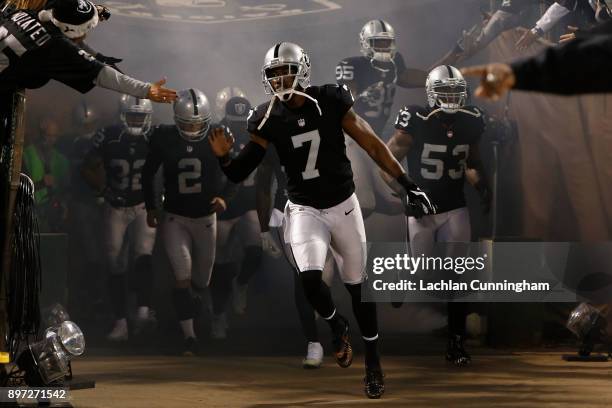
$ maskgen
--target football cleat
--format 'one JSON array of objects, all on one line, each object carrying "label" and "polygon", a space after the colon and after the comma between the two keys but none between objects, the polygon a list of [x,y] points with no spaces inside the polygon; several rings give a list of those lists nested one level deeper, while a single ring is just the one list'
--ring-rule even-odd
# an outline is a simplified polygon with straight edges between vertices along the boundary
[{"label": "football cleat", "polygon": [[134,321],[134,328],[133,332],[135,335],[139,335],[153,331],[157,325],[157,321],[156,316],[154,311],[149,309],[145,314],[139,314]]},{"label": "football cleat", "polygon": [[120,319],[116,320],[112,330],[106,337],[107,340],[116,342],[127,341],[128,339],[128,328],[126,319]]},{"label": "football cleat", "polygon": [[465,349],[463,345],[463,337],[458,335],[454,335],[449,338],[446,355],[446,360],[452,363],[458,367],[462,367],[466,366],[471,363],[471,357]]},{"label": "football cleat", "polygon": [[303,368],[308,369],[315,369],[320,367],[322,363],[324,354],[322,345],[318,342],[309,342],[307,349],[307,355],[302,361]]},{"label": "football cleat", "polygon": [[343,368],[347,368],[352,364],[353,356],[353,352],[352,347],[350,342],[349,329],[349,324],[347,320],[341,316],[337,316],[341,321],[343,328],[339,333],[333,333],[333,338],[334,356],[338,365]]},{"label": "football cleat", "polygon": [[364,390],[367,397],[371,399],[379,399],[385,391],[384,380],[384,375],[380,369],[366,369],[366,375],[364,379]]},{"label": "football cleat", "polygon": [[184,340],[183,348],[181,354],[184,356],[195,356],[198,354],[199,350],[199,346],[198,341],[195,337],[190,337]]}]

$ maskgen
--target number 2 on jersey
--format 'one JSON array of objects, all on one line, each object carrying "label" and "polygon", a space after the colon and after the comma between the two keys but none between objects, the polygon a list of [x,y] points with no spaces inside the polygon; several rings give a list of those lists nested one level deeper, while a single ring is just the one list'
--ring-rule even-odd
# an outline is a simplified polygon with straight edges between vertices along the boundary
[{"label": "number 2 on jersey", "polygon": [[202,193],[202,186],[201,182],[192,182],[201,178],[202,174],[202,165],[200,159],[191,157],[193,158],[183,158],[178,163],[178,167],[181,171],[178,176],[179,192],[181,194],[185,194]]},{"label": "number 2 on jersey", "polygon": [[318,169],[316,167],[320,142],[320,136],[318,130],[314,130],[309,132],[294,136],[292,138],[293,147],[297,149],[303,146],[305,143],[310,142],[308,158],[305,169],[302,173],[302,178],[305,180],[313,179],[320,176]]}]

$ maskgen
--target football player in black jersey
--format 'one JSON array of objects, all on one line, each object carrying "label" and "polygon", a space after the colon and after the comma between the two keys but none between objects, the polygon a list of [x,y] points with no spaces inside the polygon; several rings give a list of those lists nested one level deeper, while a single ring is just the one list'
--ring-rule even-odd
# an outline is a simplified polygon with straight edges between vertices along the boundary
[{"label": "football player in black jersey", "polygon": [[[336,65],[336,79],[338,84],[348,86],[355,98],[354,111],[368,122],[376,133],[386,140],[388,136],[384,131],[389,120],[397,86],[405,88],[423,88],[427,73],[419,69],[407,68],[402,55],[396,49],[395,29],[385,20],[377,19],[366,22],[359,34],[360,47],[362,55],[343,59]],[[366,220],[376,210],[379,216],[366,222],[366,228],[371,239],[380,239],[379,231],[387,231],[379,225],[393,225],[398,221],[393,217],[388,216],[401,214],[401,204],[377,174],[365,152],[351,139],[347,139],[347,153],[351,162],[357,193]]]},{"label": "football player in black jersey", "polygon": [[[215,284],[211,274],[215,258],[217,226],[216,215],[227,208],[227,201],[237,187],[232,183],[226,182],[209,145],[205,140],[211,128],[211,108],[204,93],[196,89],[186,89],[178,93],[179,97],[174,105],[174,115],[175,125],[163,125],[156,128],[151,137],[150,148],[143,171],[143,182],[149,227],[159,227],[161,241],[166,251],[175,276],[174,303],[185,341],[183,355],[195,355],[199,349],[193,322],[201,307],[201,297],[193,291],[202,291]],[[154,185],[154,175],[163,164],[164,191],[163,213],[159,210]],[[224,312],[224,306],[217,303],[213,296],[213,318]]]},{"label": "football player in black jersey", "polygon": [[[245,314],[248,282],[260,265],[262,254],[261,241],[255,202],[255,171],[239,185],[237,194],[228,205],[227,210],[220,215],[217,227],[217,253],[214,276],[224,280],[219,285],[224,289],[228,283],[227,278],[236,277],[228,282],[233,284],[233,301],[234,311],[239,314]],[[249,140],[249,135],[247,131],[247,116],[252,104],[245,98],[238,95],[228,100],[225,107],[225,113],[220,125],[227,127],[235,138],[235,142],[238,148],[242,150]],[[214,321],[212,329],[213,338],[225,338],[225,325]]]},{"label": "football player in black jersey", "polygon": [[[431,70],[426,82],[428,107],[413,106],[402,108],[395,123],[396,131],[387,145],[397,160],[408,158],[408,172],[438,206],[436,215],[408,214],[408,235],[413,256],[430,253],[435,242],[469,242],[471,238],[470,220],[463,189],[466,180],[477,189],[481,196],[485,212],[489,211],[490,195],[479,154],[478,144],[485,127],[483,114],[477,107],[466,106],[467,90],[466,82],[458,69],[445,65]],[[446,358],[459,366],[469,363],[470,357],[463,347],[463,340],[467,307],[466,303],[448,302],[449,341]],[[388,175],[383,174],[389,183],[393,183]]]},{"label": "football player in black jersey", "polygon": [[85,317],[90,318],[91,306],[102,299],[103,294],[99,292],[104,274],[102,243],[99,232],[102,226],[101,219],[102,214],[100,200],[83,179],[80,173],[80,169],[88,152],[94,148],[94,141],[99,118],[95,108],[84,99],[73,108],[73,122],[76,134],[71,146],[69,156],[71,164],[71,175],[70,192],[71,196],[69,212],[70,227],[70,240],[71,252],[76,255],[70,259],[75,262],[73,268],[75,281],[71,283],[76,290],[70,290],[71,300],[80,305],[79,309]]},{"label": "football player in black jersey", "polygon": [[[302,366],[306,369],[318,368],[322,365],[324,353],[319,337],[314,310],[306,298],[304,292],[297,268],[293,262],[292,255],[282,235],[283,211],[288,200],[287,189],[287,180],[275,149],[270,149],[257,169],[255,180],[257,211],[261,230],[262,248],[273,257],[278,257],[284,254],[291,268],[294,284],[294,299],[303,333],[307,342],[307,349],[306,354],[302,361]],[[329,288],[332,283],[334,270],[333,259],[329,254],[322,274],[322,279]],[[274,181],[276,181],[276,188],[273,198],[272,195]]]},{"label": "football player in black jersey", "polygon": [[97,133],[94,140],[94,147],[87,156],[81,169],[81,173],[89,185],[95,189],[105,199],[104,218],[104,248],[110,272],[110,294],[115,317],[114,327],[106,338],[113,341],[128,340],[126,270],[122,267],[120,255],[127,238],[129,228],[134,257],[134,271],[138,279],[138,309],[136,325],[137,332],[154,319],[151,313],[152,266],[151,255],[155,238],[155,230],[147,226],[143,190],[141,180],[143,167],[148,150],[147,137],[151,129],[153,111],[151,101],[124,94],[120,100],[120,112],[121,124],[104,128]]},{"label": "football player in black jersey", "polygon": [[342,367],[348,367],[352,362],[352,348],[350,343],[348,321],[337,312],[329,290],[321,278],[328,249],[331,248],[345,285],[351,295],[354,312],[360,327],[366,350],[366,395],[371,398],[379,398],[384,390],[384,381],[377,348],[378,332],[375,303],[361,302],[361,285],[365,278],[366,240],[361,211],[356,197],[350,160],[346,157],[344,132],[356,140],[380,167],[392,175],[406,190],[408,203],[427,214],[435,211],[427,196],[407,177],[403,169],[367,123],[352,110],[353,98],[347,85],[310,86],[310,62],[308,56],[301,47],[292,43],[280,42],[266,52],[262,75],[263,85],[267,92],[273,95],[272,100],[250,111],[248,124],[251,140],[235,159],[228,156],[234,142],[220,131],[213,132],[209,140],[225,174],[234,182],[243,181],[264,158],[269,143],[274,145],[287,176],[289,200],[285,208],[284,241],[290,244],[306,296],[313,307],[330,325],[334,340],[334,353],[337,363]]},{"label": "football player in black jersey", "polygon": [[394,101],[396,86],[407,88],[422,88],[426,77],[427,73],[419,69],[407,68],[401,54],[396,51],[395,30],[389,23],[381,19],[368,21],[362,28],[359,35],[362,56],[345,58],[336,65],[336,79],[339,85],[346,84],[355,97],[354,109],[357,114],[364,118],[378,135],[383,135],[383,131],[390,117],[392,105]]}]

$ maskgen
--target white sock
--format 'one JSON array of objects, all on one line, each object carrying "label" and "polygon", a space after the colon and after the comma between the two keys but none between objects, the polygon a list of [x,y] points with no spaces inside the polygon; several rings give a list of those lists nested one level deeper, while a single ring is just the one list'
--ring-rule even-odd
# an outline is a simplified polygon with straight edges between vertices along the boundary
[{"label": "white sock", "polygon": [[139,306],[137,314],[138,318],[143,320],[148,318],[149,316],[149,307],[147,306]]},{"label": "white sock", "polygon": [[196,337],[194,329],[193,320],[194,319],[190,319],[186,320],[180,321],[180,325],[182,329],[184,336],[185,339],[191,338],[195,338]]}]

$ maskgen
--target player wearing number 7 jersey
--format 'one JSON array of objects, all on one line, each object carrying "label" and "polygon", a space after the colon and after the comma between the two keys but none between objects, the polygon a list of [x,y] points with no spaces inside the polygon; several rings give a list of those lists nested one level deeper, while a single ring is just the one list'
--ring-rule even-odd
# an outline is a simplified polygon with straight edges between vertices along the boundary
[{"label": "player wearing number 7 jersey", "polygon": [[[201,309],[201,299],[198,293],[208,287],[215,258],[216,238],[216,215],[227,208],[227,202],[238,187],[226,181],[205,138],[209,135],[211,127],[211,110],[207,97],[198,89],[188,89],[179,92],[173,108],[175,125],[158,126],[151,136],[149,151],[143,170],[143,180],[148,224],[152,227],[159,227],[161,241],[166,251],[175,276],[174,303],[185,341],[183,355],[197,354],[197,343],[193,320]],[[153,180],[156,172],[163,165],[164,190],[163,215],[158,208]]]},{"label": "player wearing number 7 jersey", "polygon": [[368,124],[352,111],[353,99],[348,87],[335,85],[310,86],[310,59],[301,47],[292,43],[282,42],[267,50],[262,71],[262,80],[267,93],[273,94],[272,100],[251,111],[248,121],[251,140],[235,159],[230,158],[229,154],[233,141],[215,131],[209,140],[226,175],[234,182],[239,182],[248,176],[262,160],[269,144],[274,145],[286,174],[289,199],[285,207],[284,226],[284,241],[289,244],[307,298],[313,307],[329,324],[333,332],[335,358],[340,367],[348,367],[352,361],[352,348],[350,343],[348,321],[337,312],[328,288],[322,280],[322,273],[328,249],[331,248],[343,281],[351,296],[353,311],[360,327],[366,350],[366,365],[365,392],[369,398],[379,398],[384,391],[384,382],[377,349],[378,329],[375,303],[361,302],[361,286],[365,279],[366,251],[366,238],[359,203],[354,193],[355,188],[350,162],[346,155],[344,131],[362,147],[378,165],[404,186],[410,202],[426,213],[434,212],[434,208],[427,198],[407,176],[402,168]]},{"label": "player wearing number 7 jersey", "polygon": [[[428,107],[412,106],[401,109],[395,123],[396,132],[387,145],[397,160],[408,158],[408,172],[438,206],[437,214],[420,217],[421,214],[408,213],[408,235],[413,256],[430,253],[434,242],[469,242],[471,238],[470,220],[464,193],[465,179],[478,190],[481,196],[485,213],[488,212],[490,196],[479,153],[478,144],[485,127],[483,115],[478,108],[465,106],[467,98],[466,82],[458,69],[444,64],[431,71],[426,82]],[[463,348],[463,337],[465,333],[466,303],[451,302],[448,307],[449,339],[447,359],[460,366],[469,363],[470,357]],[[394,186],[389,177],[383,174],[387,181]]]}]

